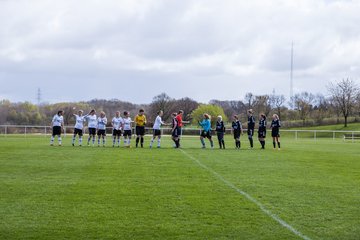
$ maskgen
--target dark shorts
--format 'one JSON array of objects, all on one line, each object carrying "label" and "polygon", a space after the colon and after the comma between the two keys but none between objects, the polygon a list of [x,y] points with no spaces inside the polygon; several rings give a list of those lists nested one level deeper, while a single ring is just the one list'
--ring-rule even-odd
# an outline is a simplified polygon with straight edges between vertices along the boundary
[{"label": "dark shorts", "polygon": [[135,131],[136,129],[136,135],[138,136],[141,135],[139,136],[144,136],[145,134],[145,127],[143,126],[136,126]]},{"label": "dark shorts", "polygon": [[249,137],[252,137],[254,134],[254,129],[247,129],[247,133]]},{"label": "dark shorts", "polygon": [[258,138],[266,138],[266,130],[259,130],[258,133]]},{"label": "dark shorts", "polygon": [[89,134],[90,135],[95,135],[96,133],[96,128],[88,128]]},{"label": "dark shorts", "polygon": [[241,132],[234,131],[234,132],[233,136],[234,134],[234,139],[239,139],[241,134],[239,133]]},{"label": "dark shorts", "polygon": [[272,137],[280,137],[279,130],[277,129],[272,129]]},{"label": "dark shorts", "polygon": [[161,130],[157,129],[154,129],[153,135],[156,136],[161,136]]},{"label": "dark shorts", "polygon": [[74,131],[74,135],[76,135],[83,136],[83,130],[81,129],[75,128]]},{"label": "dark shorts", "polygon": [[181,127],[177,127],[177,135],[180,136],[182,135],[182,128]]},{"label": "dark shorts", "polygon": [[97,135],[100,136],[106,136],[106,130],[99,129],[97,132]]},{"label": "dark shorts", "polygon": [[224,132],[217,132],[217,137],[219,141],[223,140],[224,138]]},{"label": "dark shorts", "polygon": [[119,130],[113,129],[113,131],[112,135],[115,136],[121,136],[122,132],[123,131]]},{"label": "dark shorts", "polygon": [[173,130],[175,131],[172,132],[172,137],[177,138],[179,136],[178,133],[178,129],[177,128]]},{"label": "dark shorts", "polygon": [[126,137],[131,137],[132,135],[132,131],[130,130],[124,130],[123,136]]},{"label": "dark shorts", "polygon": [[205,130],[202,131],[200,136],[206,138],[211,139],[212,138],[211,134],[211,130],[209,131],[203,131]]},{"label": "dark shorts", "polygon": [[61,135],[61,126],[53,126],[52,132],[52,136]]}]

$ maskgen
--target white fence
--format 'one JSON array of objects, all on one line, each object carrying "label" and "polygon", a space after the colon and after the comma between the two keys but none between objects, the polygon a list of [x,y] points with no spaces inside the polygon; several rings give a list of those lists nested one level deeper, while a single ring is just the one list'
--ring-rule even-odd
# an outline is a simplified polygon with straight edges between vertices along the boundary
[{"label": "white fence", "polygon": [[[337,139],[341,139],[353,141],[360,139],[360,131],[341,131],[319,130],[281,130],[281,136],[293,138],[296,140],[305,138],[308,139],[312,139],[316,141],[318,139],[324,139],[324,138],[336,140]],[[20,125],[0,125],[0,136],[6,137],[10,135],[24,135],[24,137],[37,135],[44,136],[49,136],[52,132],[52,128],[49,126],[42,126]],[[182,128],[183,135],[188,136],[198,136],[202,130],[198,128]],[[72,134],[74,127],[72,126],[64,126],[64,137],[68,134]],[[171,129],[169,128],[162,128],[162,135],[171,135]],[[153,132],[152,128],[146,128],[146,134],[152,134]],[[111,135],[112,127],[107,128],[107,133]],[[231,134],[231,130],[227,129],[225,134]],[[86,134],[87,130],[85,127],[84,134]],[[243,133],[246,135],[246,128]],[[271,129],[268,133],[271,134]]]}]

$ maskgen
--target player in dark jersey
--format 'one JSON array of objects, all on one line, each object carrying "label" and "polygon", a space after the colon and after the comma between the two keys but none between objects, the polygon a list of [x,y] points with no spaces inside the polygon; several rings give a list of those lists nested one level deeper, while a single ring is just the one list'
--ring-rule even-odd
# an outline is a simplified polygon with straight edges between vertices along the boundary
[{"label": "player in dark jersey", "polygon": [[217,119],[216,126],[216,130],[219,144],[220,148],[221,149],[225,149],[224,135],[225,133],[225,127],[224,123],[222,119],[222,116],[219,115]]},{"label": "player in dark jersey", "polygon": [[276,148],[276,143],[277,141],[278,149],[279,151],[280,149],[280,138],[279,129],[281,126],[280,122],[279,117],[277,114],[273,114],[273,119],[270,127],[272,130],[273,146],[275,150]]},{"label": "player in dark jersey", "polygon": [[232,128],[235,141],[236,147],[238,149],[240,149],[241,145],[240,138],[240,134],[243,134],[243,131],[241,122],[239,120],[237,115],[234,115],[233,117]]},{"label": "player in dark jersey", "polygon": [[266,118],[265,114],[261,114],[260,116],[258,132],[258,136],[259,142],[260,142],[262,147],[261,149],[265,149],[265,145],[266,131],[266,127],[267,123],[266,122]]},{"label": "player in dark jersey", "polygon": [[247,130],[248,138],[250,143],[250,147],[253,148],[253,137],[255,125],[255,119],[253,115],[253,111],[254,110],[250,109],[248,111],[248,123]]},{"label": "player in dark jersey", "polygon": [[177,113],[173,113],[172,116],[172,131],[171,129],[172,136],[172,140],[173,140],[175,144],[175,148],[179,148],[180,147],[179,143],[178,128],[178,121],[176,117],[177,115]]}]

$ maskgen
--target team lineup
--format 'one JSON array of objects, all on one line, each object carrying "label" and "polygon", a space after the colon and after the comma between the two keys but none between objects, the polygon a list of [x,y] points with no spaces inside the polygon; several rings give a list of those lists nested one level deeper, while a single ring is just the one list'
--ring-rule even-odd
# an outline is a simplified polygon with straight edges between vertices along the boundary
[{"label": "team lineup", "polygon": [[[120,111],[117,111],[111,121],[112,131],[112,147],[120,147],[122,136],[124,147],[131,148],[131,141],[133,133],[133,122],[135,125],[135,132],[136,138],[135,143],[135,147],[144,147],[144,142],[145,128],[147,121],[144,109],[140,109],[134,120],[130,117],[130,113],[126,110],[121,117]],[[76,137],[78,137],[78,145],[82,147],[83,141],[83,132],[86,121],[88,130],[87,146],[95,146],[97,135],[97,147],[106,146],[106,129],[108,122],[105,112],[101,111],[98,118],[94,109],[84,116],[84,111],[80,110],[74,115],[75,121],[74,131],[71,145],[75,147]],[[161,126],[171,126],[171,138],[174,143],[174,148],[180,148],[180,143],[182,132],[182,127],[190,122],[183,120],[183,110],[171,114],[172,119],[170,123],[166,123],[162,120],[163,112],[161,109],[158,113],[152,128],[153,134],[149,146],[151,149],[157,138],[157,148],[161,148],[161,134],[162,136]],[[202,148],[206,148],[205,138],[209,140],[210,147],[214,149],[214,143],[212,137],[211,115],[204,113],[202,121],[198,121],[199,126],[201,126],[200,140]],[[58,136],[58,146],[62,145],[61,133],[64,128],[64,121],[63,117],[64,111],[60,110],[53,118],[51,123],[52,129],[52,134],[50,144],[53,147],[55,136]],[[277,114],[273,114],[270,128],[272,133],[273,143],[273,148],[280,150],[280,135],[279,130],[281,126],[279,118]],[[240,137],[243,133],[243,127],[237,115],[234,115],[231,127],[235,142],[235,148],[240,150],[241,146]],[[261,149],[265,149],[265,143],[267,128],[266,115],[260,113],[258,127],[258,139],[261,145]],[[226,129],[221,115],[217,117],[215,129],[220,149],[225,149],[225,142],[224,137]],[[247,125],[247,133],[250,146],[250,150],[254,148],[253,136],[255,131],[255,119],[252,108],[247,111],[248,120]]]}]

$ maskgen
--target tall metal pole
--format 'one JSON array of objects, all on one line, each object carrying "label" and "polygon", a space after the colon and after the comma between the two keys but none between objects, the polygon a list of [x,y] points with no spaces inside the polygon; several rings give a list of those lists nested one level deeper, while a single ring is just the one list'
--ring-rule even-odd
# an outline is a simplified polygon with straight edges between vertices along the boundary
[{"label": "tall metal pole", "polygon": [[293,43],[292,41],[291,50],[291,62],[290,77],[290,100],[292,107],[291,105],[292,109],[294,107],[293,94],[293,57],[294,51],[293,47]]}]

